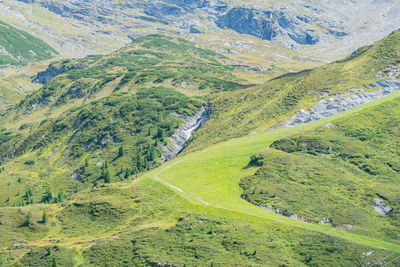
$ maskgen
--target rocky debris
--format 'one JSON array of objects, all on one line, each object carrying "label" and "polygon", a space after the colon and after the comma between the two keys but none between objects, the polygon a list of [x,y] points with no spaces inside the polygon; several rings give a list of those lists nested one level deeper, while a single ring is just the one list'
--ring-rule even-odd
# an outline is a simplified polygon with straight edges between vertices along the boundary
[{"label": "rocky debris", "polygon": [[196,86],[193,84],[189,84],[185,81],[183,81],[180,86],[181,86],[181,88],[185,89],[189,88],[193,88]]},{"label": "rocky debris", "polygon": [[270,70],[269,68],[259,67],[254,67],[247,65],[231,65],[231,66],[236,68],[240,68],[245,71],[249,71],[258,72]]},{"label": "rocky debris", "polygon": [[326,225],[331,225],[332,224],[332,220],[331,219],[323,218],[319,223],[319,224]]},{"label": "rocky debris", "polygon": [[326,128],[333,128],[334,125],[331,123],[329,123],[323,126]]},{"label": "rocky debris", "polygon": [[[90,22],[96,21],[100,22],[104,24],[115,24],[114,20],[109,17],[113,14],[113,11],[107,3],[104,3],[107,1],[70,1],[72,2],[64,1],[57,1],[46,0],[40,3],[40,5],[45,8],[54,13],[63,17],[71,18],[75,19],[79,21]],[[93,3],[96,7],[98,8],[94,8]]]},{"label": "rocky debris", "polygon": [[[259,206],[259,207],[273,212],[277,214],[283,215],[283,216],[291,218],[296,220],[303,221],[309,223],[314,224],[314,222],[303,216],[289,212],[290,211],[284,210],[284,211],[271,205],[267,206]],[[242,196],[242,198],[243,198],[248,201],[248,200],[247,196]]]},{"label": "rocky debris", "polygon": [[338,31],[330,29],[328,30],[329,34],[331,34],[339,38],[345,37],[346,36],[350,34],[347,33],[342,31]]},{"label": "rocky debris", "polygon": [[168,137],[167,145],[162,146],[163,154],[161,161],[164,162],[171,160],[177,156],[184,148],[187,140],[191,137],[193,133],[203,126],[205,122],[209,119],[209,113],[204,105],[195,115],[190,117],[182,116],[185,122],[182,126],[181,125],[169,139]]},{"label": "rocky debris", "polygon": [[28,247],[28,244],[24,243],[16,243],[11,246],[15,249],[19,249],[26,248]]},{"label": "rocky debris", "polygon": [[386,215],[392,211],[394,209],[390,206],[385,204],[383,199],[378,198],[374,198],[375,205],[374,206],[374,210],[378,213],[382,215]]},{"label": "rocky debris", "polygon": [[222,54],[237,54],[238,52],[234,50],[228,49],[221,49],[217,51],[217,53]]},{"label": "rocky debris", "polygon": [[32,4],[36,1],[34,0],[17,0],[17,1],[26,3],[31,4]]},{"label": "rocky debris", "polygon": [[82,98],[86,95],[82,93],[81,88],[80,88],[76,86],[73,86],[69,88],[68,92],[71,96],[73,98]]},{"label": "rocky debris", "polygon": [[378,81],[374,84],[367,85],[366,88],[375,88],[378,90],[368,92],[363,89],[350,89],[347,93],[337,94],[321,100],[314,106],[307,110],[301,110],[286,123],[286,126],[292,127],[329,117],[357,107],[378,99],[382,98],[400,90],[400,79],[392,79],[398,76],[397,72],[400,71],[400,68],[396,68],[386,73],[387,77],[393,78]]},{"label": "rocky debris", "polygon": [[199,30],[193,25],[191,26],[190,27],[190,33],[197,34],[201,33],[203,32]]},{"label": "rocky debris", "polygon": [[[257,206],[260,207],[260,208],[268,210],[277,214],[284,215],[282,216],[288,217],[295,220],[306,222],[311,224],[315,224],[315,222],[307,218],[307,217],[292,213],[292,212],[286,210],[282,210],[271,205],[267,205],[269,206]],[[318,223],[321,224],[326,225],[330,225],[332,224],[332,220],[330,219],[324,218]],[[250,202],[248,196],[244,194],[240,196],[242,197],[241,198],[249,202]],[[351,225],[347,225],[349,226],[353,227]]]},{"label": "rocky debris", "polygon": [[362,253],[363,257],[367,257],[371,256],[374,252],[375,251],[368,251],[370,252],[366,252]]},{"label": "rocky debris", "polygon": [[77,180],[81,180],[80,174],[78,172],[74,172],[71,176],[72,179]]},{"label": "rocky debris", "polygon": [[334,226],[336,230],[337,229],[353,229],[354,227],[353,225],[349,224],[339,224]]}]

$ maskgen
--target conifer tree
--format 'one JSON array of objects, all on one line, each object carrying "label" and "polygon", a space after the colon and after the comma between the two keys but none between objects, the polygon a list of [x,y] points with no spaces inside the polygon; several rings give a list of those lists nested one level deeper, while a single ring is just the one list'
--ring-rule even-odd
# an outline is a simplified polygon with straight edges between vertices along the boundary
[{"label": "conifer tree", "polygon": [[125,171],[124,178],[127,179],[129,178],[130,172],[128,168],[126,168]]},{"label": "conifer tree", "polygon": [[61,190],[58,194],[58,201],[60,202],[64,200],[65,199],[65,195],[63,191]]},{"label": "conifer tree", "polygon": [[26,223],[25,221],[26,226],[30,227],[30,225],[31,227],[33,223],[32,218],[32,214],[30,210],[27,214],[26,219]]},{"label": "conifer tree", "polygon": [[104,178],[104,182],[106,183],[110,183],[111,182],[110,178],[110,174],[108,170],[105,172]]},{"label": "conifer tree", "polygon": [[42,215],[42,222],[43,224],[47,224],[48,220],[48,215],[46,211],[44,211]]},{"label": "conifer tree", "polygon": [[118,155],[119,158],[123,156],[124,154],[124,150],[122,146],[119,148]]}]

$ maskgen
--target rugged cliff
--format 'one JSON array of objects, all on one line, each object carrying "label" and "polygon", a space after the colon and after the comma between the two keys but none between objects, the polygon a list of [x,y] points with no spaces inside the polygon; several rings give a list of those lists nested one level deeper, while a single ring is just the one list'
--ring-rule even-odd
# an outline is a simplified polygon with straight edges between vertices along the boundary
[{"label": "rugged cliff", "polygon": [[194,116],[189,117],[185,116],[180,116],[186,122],[177,129],[173,135],[169,138],[166,145],[162,147],[163,153],[164,153],[162,157],[162,162],[168,161],[174,158],[184,149],[186,142],[192,135],[196,131],[203,126],[205,122],[209,119],[209,113],[207,109],[203,106]]},{"label": "rugged cliff", "polygon": [[271,11],[257,10],[239,7],[230,9],[227,13],[217,18],[216,23],[220,28],[228,28],[243,34],[248,34],[263,39],[273,41],[283,40],[286,35],[289,39],[300,45],[313,45],[319,42],[320,38],[312,27],[310,19],[306,17],[297,17],[281,11]]}]

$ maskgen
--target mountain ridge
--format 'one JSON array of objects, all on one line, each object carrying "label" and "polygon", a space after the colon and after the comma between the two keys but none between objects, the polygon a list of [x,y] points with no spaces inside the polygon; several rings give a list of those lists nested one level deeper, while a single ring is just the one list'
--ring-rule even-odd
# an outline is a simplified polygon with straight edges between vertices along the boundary
[{"label": "mountain ridge", "polygon": [[[400,141],[399,137],[400,69],[400,33],[396,11],[400,6],[396,1],[296,1],[187,0],[127,1],[83,0],[5,0],[0,3],[0,18],[45,40],[61,51],[61,56],[26,67],[1,69],[0,92],[0,165],[0,266],[346,266],[399,265],[400,232],[399,217]],[[338,54],[355,47],[361,47],[343,57]],[[394,28],[398,28],[381,39],[375,40]]]}]

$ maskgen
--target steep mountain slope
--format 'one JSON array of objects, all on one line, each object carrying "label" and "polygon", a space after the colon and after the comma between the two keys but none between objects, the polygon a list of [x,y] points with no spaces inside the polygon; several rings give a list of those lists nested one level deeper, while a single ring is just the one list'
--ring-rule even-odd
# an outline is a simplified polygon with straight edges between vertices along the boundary
[{"label": "steep mountain slope", "polygon": [[345,118],[333,121],[323,127],[277,140],[265,152],[253,157],[251,164],[263,166],[253,175],[242,178],[240,184],[243,189],[243,198],[252,203],[292,217],[309,222],[331,224],[337,227],[354,227],[356,232],[398,240],[400,236],[399,219],[399,194],[400,165],[399,156],[400,140],[399,136],[400,118],[399,107],[400,99],[398,98],[379,106]]},{"label": "steep mountain slope", "polygon": [[[246,166],[250,160],[250,155],[264,149],[275,140],[324,125],[330,121],[322,121],[305,126],[270,131],[229,141],[175,160],[163,168],[149,173],[135,180],[107,185],[78,193],[57,204],[50,205],[46,204],[1,208],[2,260],[13,266],[51,266],[54,261],[58,265],[86,266],[113,265],[130,266],[170,265],[185,266],[207,265],[310,266],[320,265],[343,266],[357,266],[370,265],[379,262],[399,264],[396,260],[399,245],[367,237],[377,237],[375,232],[362,232],[358,229],[334,228],[328,225],[315,225],[281,216],[257,207],[240,198],[239,179],[255,172],[259,167]],[[356,116],[357,110],[340,115],[350,119],[377,114],[391,106],[397,107],[400,100],[396,99],[375,108],[364,111]],[[182,189],[178,191],[154,180],[155,175]],[[27,225],[27,215],[29,211],[33,214],[31,221]],[[48,215],[47,222],[42,221],[44,210]]]},{"label": "steep mountain slope", "polygon": [[[3,202],[7,200],[7,205],[20,205],[28,202],[53,201],[54,196],[47,200],[41,197],[51,186],[69,194],[77,190],[106,182],[118,181],[160,165],[167,146],[175,146],[167,139],[190,118],[196,120],[205,120],[207,116],[207,109],[201,107],[206,104],[205,98],[224,90],[232,91],[244,87],[232,73],[234,69],[221,63],[225,58],[211,51],[197,48],[194,44],[181,39],[158,35],[152,35],[135,40],[132,45],[105,56],[89,56],[83,59],[62,61],[51,64],[46,71],[39,73],[35,79],[39,82],[45,83],[40,90],[34,91],[0,118],[2,127],[0,134],[1,138],[0,151],[2,165],[6,166],[7,172],[3,172],[1,183],[5,186],[0,198]],[[25,190],[27,186],[33,190],[34,197],[27,198],[17,194],[21,190]],[[174,148],[178,153],[190,133],[185,132],[182,143]],[[23,181],[11,186],[6,184],[17,180]]]},{"label": "steep mountain slope", "polygon": [[26,32],[19,30],[15,28],[10,25],[0,21],[0,67],[9,66],[21,66],[30,63],[49,59],[53,57],[58,53],[55,50],[47,44],[39,39],[31,35]]},{"label": "steep mountain slope", "polygon": [[[144,31],[130,26],[139,25],[145,28],[150,28],[154,25],[164,30],[198,34],[216,27],[232,29],[240,33],[245,33],[259,38],[282,43],[290,46],[313,45],[321,42],[327,42],[367,30],[361,28],[365,25],[374,25],[368,29],[371,37],[379,38],[393,30],[399,22],[395,14],[400,7],[396,1],[373,1],[369,2],[361,1],[346,2],[338,1],[271,1],[266,5],[264,1],[236,1],[188,1],[160,0],[151,2],[145,1],[130,1],[116,2],[100,0],[92,1],[69,0],[61,2],[49,0],[39,0],[35,1],[18,1],[25,3],[24,8],[29,5],[38,6],[62,17],[71,19],[79,24],[92,23],[105,27],[116,24],[117,28],[111,29],[111,32],[124,28],[133,36]],[[8,1],[5,5],[18,10],[16,1]],[[363,14],[362,18],[353,12],[352,8],[357,8],[359,14]],[[376,29],[385,30],[379,34]],[[128,24],[121,22],[128,19]],[[386,20],[380,16],[387,16]],[[376,16],[367,16],[372,13]]]},{"label": "steep mountain slope", "polygon": [[[44,0],[29,1],[5,0],[0,4],[0,18],[23,29],[32,31],[57,49],[62,55],[73,56],[109,52],[130,42],[130,40],[149,33],[160,33],[179,34],[185,38],[227,55],[235,65],[242,65],[247,69],[258,70],[248,73],[253,76],[261,71],[263,75],[269,78],[290,71],[298,71],[308,66],[314,67],[338,58],[360,46],[375,42],[400,26],[398,15],[400,4],[396,0],[374,1],[307,1],[303,0],[289,1],[263,1],[259,0],[245,1],[238,0],[194,1],[159,0],[155,1],[113,1],[97,0],[93,1],[73,0],[64,1]],[[233,37],[234,41],[228,41]]]},{"label": "steep mountain slope", "polygon": [[[133,43],[108,55],[90,55],[83,58],[55,62],[32,78],[41,88],[33,91],[17,104],[0,115],[0,264],[15,266],[242,266],[357,266],[392,263],[399,264],[398,196],[399,162],[399,87],[400,31],[396,31],[375,44],[361,48],[345,59],[319,68],[280,76],[261,86],[254,87],[236,75],[242,66],[233,66],[228,58],[218,53],[201,48],[185,39],[157,34],[136,38]],[[368,99],[340,109],[332,108],[313,117],[312,110],[344,98],[347,102],[361,98]],[[178,12],[197,6],[198,2],[190,1],[178,6],[165,1],[162,10],[152,5],[153,17],[160,12]],[[173,148],[176,140],[188,147],[183,154],[163,165],[166,152]],[[68,7],[53,7],[75,16],[66,19],[86,20]],[[114,7],[109,1],[86,1],[84,6],[93,4]],[[184,141],[207,120],[187,145]],[[107,20],[90,11],[90,15],[102,23]],[[377,100],[366,93],[383,92]],[[35,7],[52,1],[37,1]]]},{"label": "steep mountain slope", "polygon": [[[208,124],[197,133],[191,148],[203,147],[217,140],[225,140],[230,137],[239,136],[263,129],[282,126],[290,122],[293,116],[298,115],[292,122],[298,121],[302,122],[319,118],[307,111],[319,111],[322,117],[332,115],[341,110],[343,111],[374,99],[373,97],[368,96],[369,92],[380,92],[377,97],[381,97],[400,89],[399,73],[400,49],[400,31],[398,30],[373,45],[360,48],[343,60],[310,70],[305,70],[298,73],[285,75],[276,78],[263,85],[225,94],[211,101],[213,111]],[[326,101],[326,105],[318,105],[322,101]],[[311,109],[315,106],[322,107],[321,109]],[[339,104],[338,109],[334,106]],[[298,113],[302,109],[306,110]]]}]

